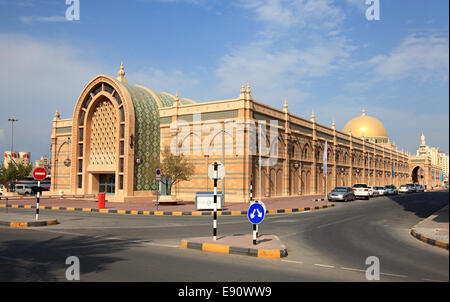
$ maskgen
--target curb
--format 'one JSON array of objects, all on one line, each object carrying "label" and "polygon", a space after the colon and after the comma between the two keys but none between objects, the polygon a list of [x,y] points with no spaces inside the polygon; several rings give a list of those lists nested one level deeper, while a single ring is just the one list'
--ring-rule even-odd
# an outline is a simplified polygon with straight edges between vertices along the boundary
[{"label": "curb", "polygon": [[217,253],[230,254],[243,255],[256,257],[261,258],[280,258],[288,256],[287,248],[282,244],[277,236],[275,236],[282,248],[280,249],[265,249],[247,248],[216,244],[206,243],[190,242],[186,240],[181,240],[181,248],[192,249],[208,252],[213,252]]},{"label": "curb", "polygon": [[[40,209],[45,210],[59,210],[72,211],[93,212],[115,214],[147,215],[160,216],[212,216],[214,212],[212,211],[202,212],[204,211],[153,211],[131,210],[113,210],[107,209],[85,208],[62,207],[58,206],[40,206]],[[310,211],[328,208],[336,206],[334,204],[328,204],[330,205],[315,206],[300,208],[281,209],[273,210],[267,210],[266,213],[269,214],[275,214],[290,213]],[[247,215],[247,211],[218,211],[217,214],[219,216],[236,216]],[[36,207],[30,205],[0,204],[0,208],[18,208],[33,209]]]},{"label": "curb", "polygon": [[415,227],[412,227],[410,233],[411,235],[417,239],[422,241],[428,244],[439,247],[444,249],[449,250],[449,243],[447,243],[437,240],[429,238],[418,233],[417,232],[415,229]]},{"label": "curb", "polygon": [[8,226],[12,228],[21,228],[34,227],[47,226],[59,224],[59,222],[55,219],[56,220],[42,221],[22,222],[12,222],[0,221],[0,225],[3,226]]}]

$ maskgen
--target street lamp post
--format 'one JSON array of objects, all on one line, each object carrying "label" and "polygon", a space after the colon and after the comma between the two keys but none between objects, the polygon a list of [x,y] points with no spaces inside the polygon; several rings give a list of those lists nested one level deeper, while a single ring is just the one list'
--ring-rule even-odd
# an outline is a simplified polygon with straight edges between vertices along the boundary
[{"label": "street lamp post", "polygon": [[[11,145],[10,154],[11,160],[15,165],[15,162],[13,158],[13,126],[14,122],[18,122],[18,119],[10,118],[9,117],[8,121],[11,122]],[[13,183],[11,184],[13,187],[14,183],[14,181],[12,181]],[[10,189],[12,189],[11,187]]]},{"label": "street lamp post", "polygon": [[10,118],[9,117],[8,121],[11,122],[11,147],[10,152],[11,150],[11,155],[10,155],[12,158],[13,146],[13,124],[14,122],[18,122],[18,119]]}]

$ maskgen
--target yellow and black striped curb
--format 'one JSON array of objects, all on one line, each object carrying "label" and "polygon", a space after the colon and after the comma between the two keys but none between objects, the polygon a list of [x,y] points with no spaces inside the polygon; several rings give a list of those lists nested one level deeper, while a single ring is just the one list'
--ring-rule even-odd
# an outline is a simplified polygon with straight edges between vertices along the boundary
[{"label": "yellow and black striped curb", "polygon": [[[73,211],[92,212],[116,214],[146,215],[163,216],[212,216],[214,211],[154,211],[132,210],[119,210],[88,208],[61,207],[59,206],[40,206],[39,208],[43,210],[58,210]],[[280,209],[274,210],[267,210],[265,214],[275,214],[290,213],[310,211],[328,208],[336,206],[333,204],[329,204],[327,205],[316,206],[301,208]],[[218,216],[234,216],[247,215],[247,211],[220,211],[220,209],[217,213]],[[10,204],[6,205],[4,204],[0,204],[0,207],[32,209],[34,209],[37,207],[30,205],[20,205]]]},{"label": "yellow and black striped curb", "polygon": [[14,222],[0,221],[0,225],[3,226],[8,226],[12,228],[19,228],[36,227],[47,226],[59,224],[58,220],[54,219],[56,220],[41,221],[23,222]]},{"label": "yellow and black striped curb", "polygon": [[410,234],[414,237],[428,244],[439,247],[444,249],[449,250],[449,243],[446,243],[438,240],[432,239],[420,234],[416,231],[415,227],[414,227],[412,228],[411,229]]},{"label": "yellow and black striped curb", "polygon": [[227,254],[245,255],[250,256],[261,258],[280,258],[288,256],[287,248],[279,241],[278,237],[275,236],[280,244],[281,248],[279,249],[266,249],[246,248],[242,247],[208,243],[190,242],[187,240],[181,240],[181,248],[193,249],[207,252],[211,252]]}]

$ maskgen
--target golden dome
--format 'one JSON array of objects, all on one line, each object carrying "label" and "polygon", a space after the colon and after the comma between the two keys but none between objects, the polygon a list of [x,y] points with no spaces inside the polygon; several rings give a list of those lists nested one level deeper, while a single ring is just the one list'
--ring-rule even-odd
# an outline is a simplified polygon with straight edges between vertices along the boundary
[{"label": "golden dome", "polygon": [[362,110],[362,115],[354,118],[347,123],[344,127],[342,131],[347,134],[350,130],[352,135],[353,136],[357,137],[374,138],[388,138],[387,132],[384,126],[380,121],[373,117],[365,115],[365,109]]}]

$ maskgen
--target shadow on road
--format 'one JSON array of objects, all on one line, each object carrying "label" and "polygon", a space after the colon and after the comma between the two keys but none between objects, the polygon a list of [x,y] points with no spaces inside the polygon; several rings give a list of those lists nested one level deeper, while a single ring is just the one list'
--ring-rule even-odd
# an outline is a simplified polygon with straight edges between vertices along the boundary
[{"label": "shadow on road", "polygon": [[75,256],[79,258],[80,262],[80,275],[107,270],[109,264],[119,261],[125,260],[111,255],[139,244],[132,240],[115,240],[104,238],[77,237],[73,238],[59,236],[45,241],[29,240],[13,240],[2,242],[0,246],[0,281],[62,281],[66,280],[65,270],[71,265],[66,265],[66,258],[70,256]]},{"label": "shadow on road", "polygon": [[[424,219],[428,217],[445,206],[449,203],[449,191],[436,191],[438,192],[415,193],[410,193],[415,197],[414,201],[401,195],[393,196],[386,196],[398,204],[402,206],[405,211],[413,212],[418,218]],[[446,217],[443,214],[441,218],[436,217],[437,219],[447,219],[441,222],[448,222],[448,213]]]}]

